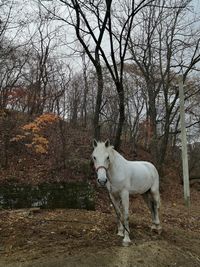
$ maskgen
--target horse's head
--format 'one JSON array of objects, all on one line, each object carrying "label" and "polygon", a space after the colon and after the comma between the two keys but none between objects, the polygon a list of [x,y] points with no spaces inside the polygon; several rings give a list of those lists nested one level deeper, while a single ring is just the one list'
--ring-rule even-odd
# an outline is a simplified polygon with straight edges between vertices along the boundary
[{"label": "horse's head", "polygon": [[110,144],[109,140],[107,140],[104,142],[97,142],[94,138],[93,143],[93,145],[94,149],[92,154],[92,158],[94,163],[94,165],[97,175],[97,181],[101,186],[105,186],[108,180],[107,173],[108,167],[109,169],[110,159]]}]

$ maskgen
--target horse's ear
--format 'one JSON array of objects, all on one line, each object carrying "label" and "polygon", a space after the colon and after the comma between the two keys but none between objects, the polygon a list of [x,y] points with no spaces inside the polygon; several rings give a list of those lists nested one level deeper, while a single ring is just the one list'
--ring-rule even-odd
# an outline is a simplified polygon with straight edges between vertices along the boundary
[{"label": "horse's ear", "polygon": [[109,147],[110,145],[110,140],[108,138],[105,142],[105,147]]},{"label": "horse's ear", "polygon": [[98,141],[97,143],[96,139],[93,139],[93,146],[94,148],[97,147]]}]

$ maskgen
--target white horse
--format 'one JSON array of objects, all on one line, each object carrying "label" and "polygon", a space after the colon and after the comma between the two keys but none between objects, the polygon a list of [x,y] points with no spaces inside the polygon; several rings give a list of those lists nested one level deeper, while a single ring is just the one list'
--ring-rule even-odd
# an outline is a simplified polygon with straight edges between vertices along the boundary
[{"label": "white horse", "polygon": [[159,175],[154,165],[149,162],[143,161],[128,161],[113,148],[108,140],[104,143],[93,140],[93,145],[94,149],[92,156],[97,175],[97,181],[102,186],[106,186],[115,209],[117,213],[118,225],[118,235],[123,237],[123,245],[128,245],[131,241],[129,237],[129,221],[128,223],[129,215],[129,194],[142,194],[151,212],[153,225],[151,227],[160,233],[161,229],[158,211],[160,202],[159,187]]}]

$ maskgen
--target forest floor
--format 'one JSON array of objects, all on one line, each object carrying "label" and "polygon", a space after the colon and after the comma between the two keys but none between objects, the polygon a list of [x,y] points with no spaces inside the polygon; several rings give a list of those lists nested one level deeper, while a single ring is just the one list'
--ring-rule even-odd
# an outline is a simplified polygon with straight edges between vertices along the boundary
[{"label": "forest floor", "polygon": [[133,197],[131,200],[130,215],[130,225],[132,244],[128,247],[123,247],[121,243],[121,238],[116,235],[116,223],[113,209],[109,204],[106,194],[101,190],[97,192],[97,206],[96,211],[76,210],[41,210],[35,209],[10,210],[12,211],[4,210],[0,211],[0,267],[63,267],[67,266],[72,267],[91,267],[95,266],[104,267],[111,267],[170,266],[194,267],[200,266],[200,207],[199,205],[200,193],[197,189],[192,188],[191,195],[191,207],[189,209],[184,206],[182,194],[182,185],[169,185],[161,194],[162,200],[162,206],[160,212],[163,230],[160,235],[150,231],[150,214],[140,196]]}]

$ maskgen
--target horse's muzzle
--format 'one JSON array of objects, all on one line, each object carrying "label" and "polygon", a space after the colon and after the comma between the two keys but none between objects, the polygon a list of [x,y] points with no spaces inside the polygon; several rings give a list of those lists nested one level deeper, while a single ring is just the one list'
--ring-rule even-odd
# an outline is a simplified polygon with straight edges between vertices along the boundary
[{"label": "horse's muzzle", "polygon": [[105,179],[101,180],[103,179],[97,179],[98,184],[103,187],[104,186],[105,186],[107,182],[107,178]]}]

